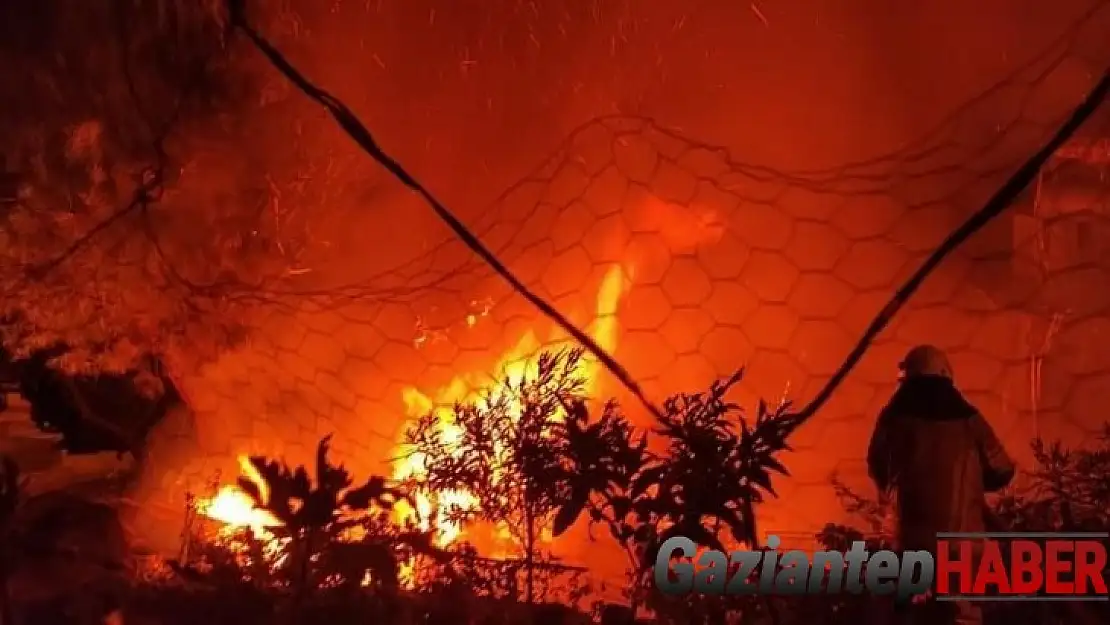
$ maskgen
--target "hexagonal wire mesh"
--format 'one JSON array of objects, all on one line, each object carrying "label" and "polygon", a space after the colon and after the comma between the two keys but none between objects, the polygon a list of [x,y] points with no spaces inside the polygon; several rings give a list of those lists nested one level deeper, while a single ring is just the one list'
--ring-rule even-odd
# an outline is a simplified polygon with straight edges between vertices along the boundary
[{"label": "hexagonal wire mesh", "polygon": [[[600,339],[658,401],[671,392],[705,389],[712,380],[747,366],[740,402],[787,397],[802,405],[822,386],[903,279],[1053,131],[1077,95],[1061,91],[1068,74],[1102,66],[1082,55],[1079,35],[991,88],[914,144],[894,154],[823,171],[783,172],[744,162],[727,149],[703,143],[642,118],[602,117],[580,127],[548,161],[498,199],[472,228],[523,281]],[[896,380],[895,362],[913,343],[930,342],[949,351],[958,381],[1020,458],[1034,434],[1080,441],[1098,428],[1110,395],[1110,268],[1105,137],[1110,136],[1106,105],[1073,146],[1040,176],[1036,188],[943,263],[874,345],[818,416],[797,433],[780,499],[762,507],[764,528],[802,539],[839,514],[827,478],[837,471],[850,483],[860,481],[870,426]],[[262,452],[304,462],[320,436],[334,431],[336,453],[357,472],[387,472],[411,410],[461,398],[513,360],[530,357],[559,339],[547,322],[456,240],[447,238],[432,251],[341,293],[268,313],[245,347],[187,380],[196,428],[159,430],[153,443],[169,449],[157,480],[163,486],[208,480],[215,468],[232,469],[236,454]],[[595,393],[627,399],[616,383],[599,372]],[[165,496],[180,497],[180,488],[164,488]]]}]

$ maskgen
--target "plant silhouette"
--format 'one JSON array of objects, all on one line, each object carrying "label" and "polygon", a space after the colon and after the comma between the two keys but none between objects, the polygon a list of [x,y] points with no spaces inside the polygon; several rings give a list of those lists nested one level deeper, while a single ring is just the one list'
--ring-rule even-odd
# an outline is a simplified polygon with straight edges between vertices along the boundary
[{"label": "plant silhouette", "polygon": [[373,476],[357,486],[344,466],[332,464],[328,457],[331,436],[319,441],[316,456],[315,476],[311,477],[304,465],[293,469],[282,462],[261,457],[253,457],[249,459],[262,481],[261,485],[248,478],[240,478],[239,485],[254,501],[256,507],[269,511],[282,524],[270,530],[285,543],[284,556],[289,583],[299,604],[309,589],[325,584],[360,585],[368,578],[377,586],[395,588],[398,583],[399,560],[398,547],[429,554],[434,552],[428,534],[411,528],[400,528],[388,521],[388,514],[399,501],[413,501],[405,491],[389,484],[381,476]]},{"label": "plant silhouette", "polygon": [[786,439],[797,423],[786,403],[773,408],[760,401],[754,419],[749,419],[740,406],[725,399],[728,392],[742,380],[742,370],[726,380],[714,382],[706,393],[677,394],[666,400],[662,417],[658,418],[653,432],[661,441],[662,452],[652,453],[647,432],[638,435],[614,404],[607,404],[593,424],[583,404],[575,404],[562,428],[561,458],[568,497],[556,516],[554,532],[561,535],[586,510],[592,521],[606,523],[613,537],[623,545],[633,566],[633,606],[644,595],[649,574],[660,545],[672,536],[685,535],[704,547],[724,550],[722,530],[726,530],[734,542],[756,546],[755,507],[774,492],[773,475],[789,475],[776,455],[789,449]]},{"label": "plant silhouette", "polygon": [[[559,425],[568,418],[568,408],[584,400],[584,379],[579,372],[583,353],[579,348],[540,355],[536,363],[535,372],[515,381],[506,377],[474,403],[458,403],[448,417],[431,412],[418,419],[407,432],[407,442],[412,452],[423,460],[421,487],[434,493],[456,491],[471,493],[475,500],[474,506],[453,505],[446,515],[453,522],[468,523],[478,520],[506,527],[519,543],[525,559],[525,599],[530,604],[535,598],[535,577],[541,531],[549,525],[567,495],[561,490],[563,482],[555,478],[562,469],[555,441]],[[445,431],[457,432],[457,436],[446,436]]]}]

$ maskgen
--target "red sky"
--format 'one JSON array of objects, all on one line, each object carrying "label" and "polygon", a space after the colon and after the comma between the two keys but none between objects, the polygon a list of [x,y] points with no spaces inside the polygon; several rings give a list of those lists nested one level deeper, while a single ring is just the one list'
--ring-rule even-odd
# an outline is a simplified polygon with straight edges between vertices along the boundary
[{"label": "red sky", "polygon": [[[298,46],[285,48],[305,71],[354,107],[381,142],[465,219],[471,219],[487,202],[553,149],[576,126],[596,116],[619,111],[647,115],[705,141],[728,146],[745,161],[783,169],[828,166],[892,150],[933,126],[951,111],[1045,47],[1098,0],[925,0],[917,2],[870,0],[580,0],[572,2],[505,0],[339,0],[332,3],[305,2]],[[411,216],[409,232],[443,232],[425,207],[403,195],[390,201]],[[1082,37],[1090,62],[1073,72],[1078,79],[1110,57],[1110,46],[1088,31]],[[989,132],[993,120],[965,120],[972,132]],[[1060,112],[1073,104],[1074,83],[1054,106]],[[334,130],[322,123],[321,140],[329,142]],[[1102,10],[1101,25],[1105,34],[1110,10]],[[368,165],[368,180],[382,174]]]}]

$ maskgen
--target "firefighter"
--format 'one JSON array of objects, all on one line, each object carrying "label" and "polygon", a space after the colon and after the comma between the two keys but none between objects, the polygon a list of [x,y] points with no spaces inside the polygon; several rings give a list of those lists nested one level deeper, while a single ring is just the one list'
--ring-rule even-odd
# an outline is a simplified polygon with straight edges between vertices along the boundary
[{"label": "firefighter", "polygon": [[[987,421],[955,386],[952,368],[944,352],[932,345],[922,345],[911,349],[900,364],[901,376],[899,386],[880,414],[870,442],[867,459],[869,472],[883,498],[893,502],[896,519],[895,543],[900,550],[924,550],[936,554],[937,532],[986,532],[987,512],[985,494],[1005,488],[1015,475],[1015,465]],[[942,620],[929,616],[929,623],[979,624],[983,620],[977,604],[969,602],[947,604],[947,613]]]}]

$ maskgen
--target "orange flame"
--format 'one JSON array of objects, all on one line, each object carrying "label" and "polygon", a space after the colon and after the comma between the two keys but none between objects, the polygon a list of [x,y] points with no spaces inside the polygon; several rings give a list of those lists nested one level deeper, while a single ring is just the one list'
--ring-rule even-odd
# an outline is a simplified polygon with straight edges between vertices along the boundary
[{"label": "orange flame", "polygon": [[[488,376],[481,374],[460,374],[431,396],[411,387],[403,389],[402,396],[409,416],[419,416],[432,412],[438,416],[442,435],[448,444],[460,434],[451,423],[452,407],[458,402],[486,402],[483,391],[496,393],[496,389],[481,388],[490,384]],[[437,544],[447,545],[461,537],[461,529],[447,519],[447,511],[453,506],[471,510],[476,503],[474,496],[465,492],[441,492],[432,497],[422,495],[417,498],[416,510],[399,510],[402,519],[416,518],[425,530],[435,529]],[[617,314],[620,301],[630,286],[626,272],[618,265],[614,265],[604,275],[597,294],[595,316],[591,329],[592,338],[606,351],[613,351],[617,342]],[[526,379],[532,379],[536,375],[534,357],[541,345],[534,331],[527,331],[498,361],[494,370],[500,372],[499,379],[505,379],[515,385]],[[420,477],[425,458],[402,451],[396,455],[404,458],[396,464],[393,477],[399,480]],[[596,395],[599,364],[585,357],[580,364],[578,373],[586,382],[585,392],[589,395]],[[497,537],[505,541],[509,536],[507,528],[498,528]]]},{"label": "orange flame", "polygon": [[[196,509],[199,514],[223,524],[220,529],[222,533],[229,534],[244,529],[250,529],[256,536],[266,539],[272,539],[273,535],[270,529],[282,526],[282,522],[269,512],[256,506],[253,498],[237,485],[222,485],[214,497],[199,500],[196,505]],[[257,487],[264,503],[269,500],[269,486],[246,456],[240,456],[238,460],[243,477],[247,479]]]},{"label": "orange flame", "polygon": [[[219,536],[230,539],[245,528],[267,543],[270,551],[280,550],[281,542],[271,531],[284,523],[267,510],[255,505],[254,499],[237,484],[221,485],[215,496],[196,500],[194,508],[199,515],[219,523]],[[412,387],[403,389],[402,398],[409,416],[424,415],[433,412],[440,416],[441,432],[448,444],[460,434],[450,423],[451,410],[455,403],[484,401],[482,386],[488,386],[489,376],[471,373],[457,376],[430,397]],[[456,505],[464,509],[475,505],[476,499],[467,492],[441,492],[432,497],[421,495],[417,497],[415,511],[400,503],[397,510],[398,520],[417,520],[425,530],[435,529],[437,543],[443,546],[458,540],[462,534],[461,528],[447,520],[447,511]],[[597,294],[595,316],[589,333],[605,351],[613,351],[617,342],[617,315],[620,301],[630,286],[630,276],[620,265],[613,265],[604,275]],[[534,357],[542,345],[534,331],[528,331],[497,361],[496,370],[501,372],[501,378],[515,384],[536,375]],[[247,456],[239,456],[238,461],[242,476],[256,486],[263,504],[270,499],[269,486],[251,463]],[[420,476],[424,461],[419,455],[399,453],[404,459],[396,463],[393,477],[399,480]],[[591,358],[583,358],[579,365],[579,375],[586,380],[585,393],[596,395],[599,364]],[[488,315],[488,309],[478,314],[467,315],[464,322],[471,327]],[[508,528],[498,528],[497,539],[509,540]]]}]

